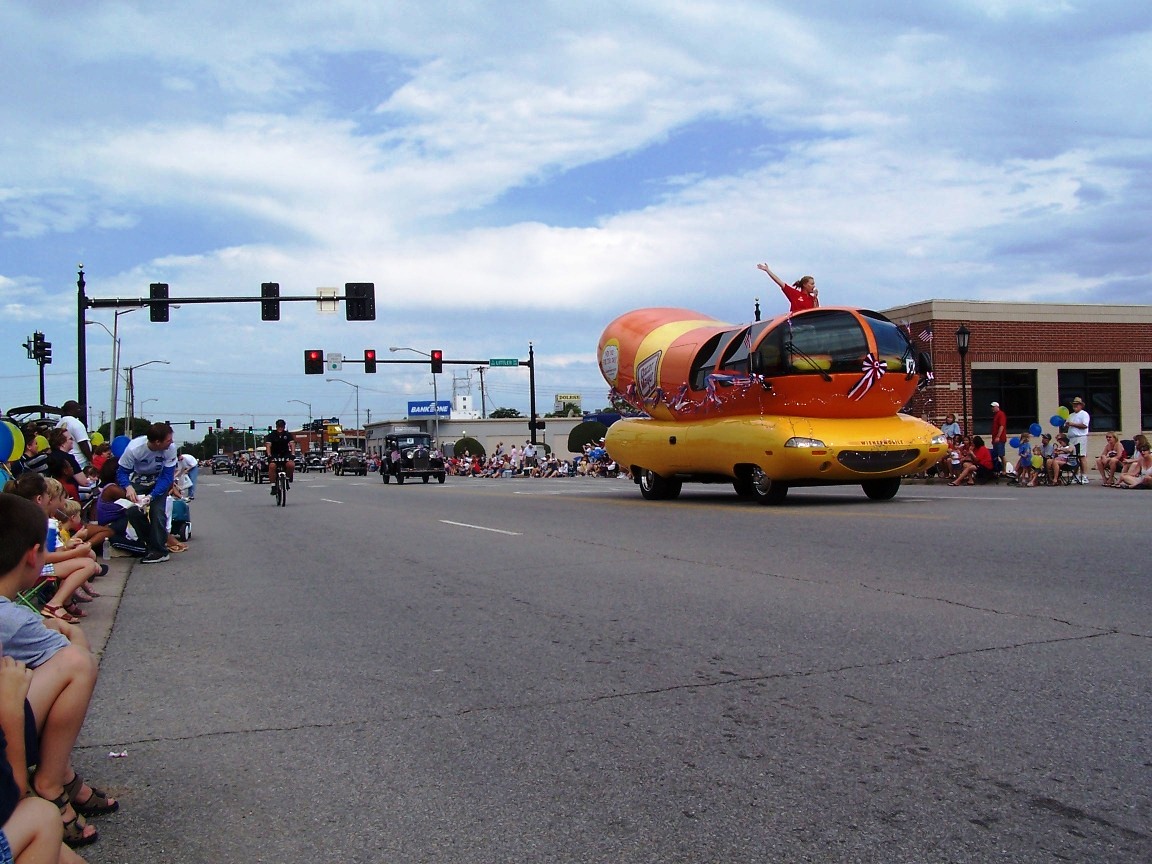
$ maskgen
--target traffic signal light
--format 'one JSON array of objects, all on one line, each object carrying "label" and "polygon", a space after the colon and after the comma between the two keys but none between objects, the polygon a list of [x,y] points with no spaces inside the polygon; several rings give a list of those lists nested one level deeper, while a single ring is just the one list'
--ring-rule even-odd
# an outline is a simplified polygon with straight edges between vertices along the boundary
[{"label": "traffic signal light", "polygon": [[280,301],[279,303],[280,288],[279,283],[272,283],[270,282],[261,284],[261,318],[265,321],[276,321],[280,320]]},{"label": "traffic signal light", "polygon": [[[153,322],[169,322],[169,305],[167,302],[150,304],[150,320]],[[150,299],[155,300],[166,300],[169,296],[169,285],[166,283],[152,283],[150,286]]]},{"label": "traffic signal light", "polygon": [[364,354],[364,369],[365,373],[377,373],[377,362],[375,349],[365,349]]},{"label": "traffic signal light", "polygon": [[194,419],[189,421],[189,426],[190,430],[194,430],[196,426],[196,422]]},{"label": "traffic signal light", "polygon": [[215,423],[215,428],[220,430],[221,426],[221,420],[216,418]]},{"label": "traffic signal light", "polygon": [[431,372],[435,374],[443,372],[443,351],[439,349],[433,349],[430,353],[430,360]]},{"label": "traffic signal light", "polygon": [[528,424],[529,430],[541,430],[546,428],[546,422],[538,418],[530,420]]},{"label": "traffic signal light", "polygon": [[324,351],[316,349],[307,349],[304,353],[304,358],[305,374],[324,374]]},{"label": "traffic signal light", "polygon": [[32,356],[42,365],[46,365],[52,363],[52,344],[46,341],[42,332],[38,331],[34,333],[32,345]]},{"label": "traffic signal light", "polygon": [[351,321],[375,321],[375,310],[374,283],[346,283],[345,288],[346,320]]}]

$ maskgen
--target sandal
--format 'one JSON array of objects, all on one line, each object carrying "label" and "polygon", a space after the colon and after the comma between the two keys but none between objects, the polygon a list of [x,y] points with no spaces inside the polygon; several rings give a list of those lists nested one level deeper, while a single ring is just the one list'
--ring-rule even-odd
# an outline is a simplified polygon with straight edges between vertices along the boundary
[{"label": "sandal", "polygon": [[[63,841],[72,848],[76,848],[88,845],[97,841],[99,836],[95,828],[87,824],[87,823],[74,806],[74,814],[72,819],[63,821]],[[67,793],[63,791],[60,796],[55,799],[47,799],[58,808],[63,817],[70,803]],[[85,829],[92,827],[91,833],[86,833]]]},{"label": "sandal", "polygon": [[955,487],[959,485],[961,485],[960,484],[954,481],[947,483],[948,486]]},{"label": "sandal", "polygon": [[46,618],[54,618],[70,624],[74,624],[78,623],[79,619],[73,616],[61,607],[51,604],[45,604],[39,613]]},{"label": "sandal", "polygon": [[167,549],[171,552],[176,553],[187,551],[188,547],[187,545],[179,542],[174,542],[167,545]]},{"label": "sandal", "polygon": [[109,814],[115,812],[119,809],[119,802],[109,796],[105,791],[93,786],[89,786],[90,794],[84,802],[77,801],[77,797],[84,785],[84,779],[75,771],[73,779],[64,785],[64,790],[78,814],[82,816],[96,816]]}]

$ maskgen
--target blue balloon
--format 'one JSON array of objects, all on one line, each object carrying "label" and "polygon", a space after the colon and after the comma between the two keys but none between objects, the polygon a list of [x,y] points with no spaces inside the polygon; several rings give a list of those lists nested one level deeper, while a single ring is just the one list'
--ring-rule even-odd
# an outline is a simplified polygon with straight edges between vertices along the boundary
[{"label": "blue balloon", "polygon": [[6,461],[13,450],[15,443],[14,436],[6,423],[0,423],[0,459]]},{"label": "blue balloon", "polygon": [[1037,422],[1030,425],[1029,431],[1032,436],[1037,436],[1042,433],[1042,429],[1041,425]]},{"label": "blue balloon", "polygon": [[1013,448],[1019,448],[1021,442],[1019,437],[1013,437],[1008,441],[1009,445]]},{"label": "blue balloon", "polygon": [[117,458],[121,456],[129,444],[131,440],[128,436],[125,435],[115,436],[110,445],[112,454]]},{"label": "blue balloon", "polygon": [[1063,426],[1065,422],[1063,418],[1058,415],[1055,415],[1050,418],[1050,424],[1054,427],[1059,428]]}]

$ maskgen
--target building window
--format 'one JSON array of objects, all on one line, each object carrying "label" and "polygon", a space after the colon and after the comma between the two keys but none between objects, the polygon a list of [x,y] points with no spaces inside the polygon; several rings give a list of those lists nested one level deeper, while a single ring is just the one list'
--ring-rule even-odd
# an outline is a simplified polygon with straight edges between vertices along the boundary
[{"label": "building window", "polygon": [[991,401],[998,401],[1008,417],[1008,428],[1010,436],[1026,430],[1039,419],[1036,370],[999,370],[979,369],[971,372],[973,430],[978,433],[990,431],[992,415]]},{"label": "building window", "polygon": [[1140,403],[1141,407],[1140,426],[1140,431],[1152,430],[1152,369],[1140,369]]},{"label": "building window", "polygon": [[1058,382],[1060,405],[1070,408],[1072,401],[1077,395],[1083,399],[1091,420],[1091,430],[1100,432],[1120,429],[1121,416],[1120,377],[1119,370],[1072,369],[1058,371]]}]

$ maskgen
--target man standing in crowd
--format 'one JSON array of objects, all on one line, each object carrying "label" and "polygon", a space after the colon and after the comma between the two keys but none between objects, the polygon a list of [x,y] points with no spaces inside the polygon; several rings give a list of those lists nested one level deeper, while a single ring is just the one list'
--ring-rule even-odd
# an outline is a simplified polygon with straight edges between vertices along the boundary
[{"label": "man standing in crowd", "polygon": [[993,401],[991,405],[993,412],[991,431],[993,462],[993,470],[998,475],[1003,473],[1004,467],[1005,450],[1007,439],[1007,415],[1001,408],[999,402]]},{"label": "man standing in crowd", "polygon": [[1090,415],[1084,408],[1084,401],[1078,396],[1073,399],[1072,406],[1072,411],[1066,422],[1069,441],[1078,459],[1078,465],[1076,473],[1076,483],[1087,484],[1089,480],[1084,471],[1085,462],[1088,450],[1088,438],[1090,426]]},{"label": "man standing in crowd", "polygon": [[178,456],[173,440],[173,428],[166,423],[150,424],[145,435],[134,439],[130,442],[119,459],[117,471],[117,484],[124,487],[127,497],[137,503],[142,495],[152,495],[148,507],[149,535],[146,539],[148,550],[140,563],[160,563],[169,560],[167,544],[167,498],[173,484]]},{"label": "man standing in crowd", "polygon": [[81,469],[86,468],[91,461],[93,453],[87,429],[83,421],[79,418],[81,407],[77,401],[69,400],[60,407],[61,419],[56,426],[66,428],[72,437],[73,441],[71,452]]}]

